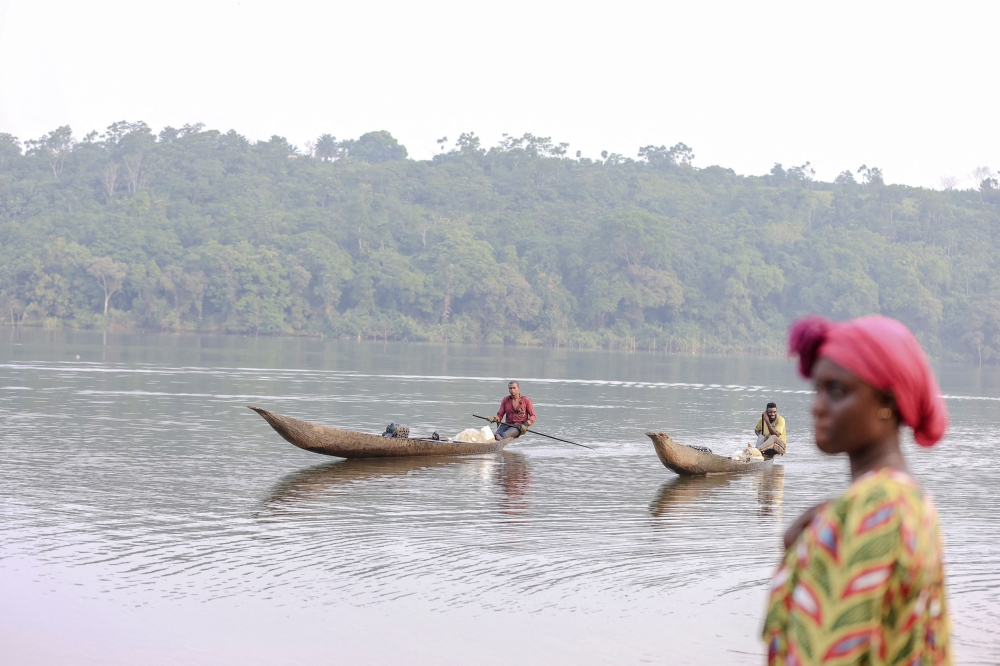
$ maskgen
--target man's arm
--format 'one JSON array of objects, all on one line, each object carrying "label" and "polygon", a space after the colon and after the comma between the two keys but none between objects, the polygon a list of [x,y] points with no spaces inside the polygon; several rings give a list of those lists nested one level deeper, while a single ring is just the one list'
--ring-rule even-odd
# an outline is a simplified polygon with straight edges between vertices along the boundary
[{"label": "man's arm", "polygon": [[[771,434],[769,435],[775,437],[785,446],[785,436],[783,432],[775,425],[773,425],[768,422],[768,430]],[[782,425],[784,425],[784,421],[782,419]]]},{"label": "man's arm", "polygon": [[536,416],[533,408],[533,404],[529,398],[523,398],[527,401],[526,408],[526,413],[527,419],[524,424],[529,427],[534,423]]},{"label": "man's arm", "polygon": [[502,423],[504,416],[506,412],[505,406],[507,399],[506,397],[502,400],[500,408],[494,420],[498,424]]}]

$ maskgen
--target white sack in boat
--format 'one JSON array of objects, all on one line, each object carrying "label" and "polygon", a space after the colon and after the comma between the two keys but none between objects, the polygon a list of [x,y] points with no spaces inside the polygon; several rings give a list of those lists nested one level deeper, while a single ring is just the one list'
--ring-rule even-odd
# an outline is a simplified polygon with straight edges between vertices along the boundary
[{"label": "white sack in boat", "polygon": [[738,450],[733,454],[732,459],[743,462],[748,462],[762,460],[764,459],[760,450],[748,444],[746,448]]},{"label": "white sack in boat", "polygon": [[467,428],[454,437],[454,441],[458,442],[473,443],[484,443],[495,440],[492,431],[488,426],[481,429],[471,428]]}]

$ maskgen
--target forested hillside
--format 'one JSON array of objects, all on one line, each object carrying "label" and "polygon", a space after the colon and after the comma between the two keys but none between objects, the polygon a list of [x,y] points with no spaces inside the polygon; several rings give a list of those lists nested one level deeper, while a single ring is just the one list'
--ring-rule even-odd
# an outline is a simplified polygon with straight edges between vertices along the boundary
[{"label": "forested hillside", "polygon": [[721,167],[694,168],[690,148],[646,146],[634,157],[573,158],[565,145],[529,135],[486,149],[469,133],[429,161],[416,161],[385,131],[342,142],[328,135],[301,149],[278,137],[254,143],[239,135],[190,126],[154,134],[142,123],[119,123],[75,141],[68,126],[24,143],[0,134],[0,306],[5,324],[373,337],[392,340],[437,340],[698,351],[780,352],[789,321],[808,312],[841,318],[881,312],[910,324],[932,354],[995,363],[1000,357],[1000,194],[988,173],[977,190],[942,192],[884,184],[878,168],[843,173],[834,183],[814,182],[809,165],[750,178]]}]

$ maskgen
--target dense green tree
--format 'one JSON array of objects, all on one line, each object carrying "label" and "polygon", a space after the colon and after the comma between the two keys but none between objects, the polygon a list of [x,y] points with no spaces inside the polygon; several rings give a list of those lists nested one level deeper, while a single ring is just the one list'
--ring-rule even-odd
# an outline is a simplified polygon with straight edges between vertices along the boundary
[{"label": "dense green tree", "polygon": [[28,142],[0,133],[0,321],[5,325],[141,328],[538,344],[643,347],[681,351],[781,351],[788,323],[807,312],[843,318],[879,313],[904,320],[934,354],[986,363],[1000,362],[1000,191],[985,166],[975,189],[938,192],[886,184],[881,170],[866,165],[829,183],[817,182],[810,163],[745,178],[719,166],[694,168],[694,151],[682,143],[639,148],[637,159],[606,153],[598,160],[568,157],[568,145],[534,134],[508,135],[489,148],[471,131],[428,161],[413,161],[392,135],[381,130],[343,141],[324,133],[304,153],[280,135],[256,142],[194,124],[153,133],[145,123],[121,121],[77,140],[67,126]]},{"label": "dense green tree", "polygon": [[383,130],[364,134],[358,140],[341,142],[340,146],[350,157],[374,164],[405,159],[407,155],[406,148],[400,144],[389,132]]},{"label": "dense green tree", "polygon": [[110,298],[119,292],[123,285],[124,279],[128,272],[128,264],[121,262],[115,262],[109,257],[99,257],[90,260],[87,264],[87,272],[96,279],[103,292],[104,297],[103,314],[107,315]]}]

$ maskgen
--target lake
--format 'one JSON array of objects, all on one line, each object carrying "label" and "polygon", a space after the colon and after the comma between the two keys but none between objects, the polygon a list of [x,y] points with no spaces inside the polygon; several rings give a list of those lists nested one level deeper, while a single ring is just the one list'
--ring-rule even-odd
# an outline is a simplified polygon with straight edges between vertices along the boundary
[{"label": "lake", "polygon": [[[276,663],[459,664],[761,664],[764,652],[759,635],[769,577],[780,558],[783,528],[803,509],[842,490],[848,482],[847,461],[817,453],[810,432],[810,391],[786,359],[245,337],[8,330],[0,334],[0,639],[8,664],[272,664]],[[937,368],[953,424],[945,441],[930,451],[905,444],[913,473],[936,500],[944,526],[957,664],[997,664],[1000,642],[1000,370],[941,364]],[[517,379],[536,405],[538,430],[596,447],[593,451],[529,435],[499,454],[450,459],[345,461],[302,451],[283,441],[247,404],[330,425],[379,433],[389,421],[408,425],[413,435],[450,435],[481,424],[470,415],[495,413],[510,379]],[[771,399],[788,422],[789,454],[770,470],[738,476],[682,480],[661,465],[644,431],[664,429],[680,441],[730,453],[751,439],[754,422]]]}]

